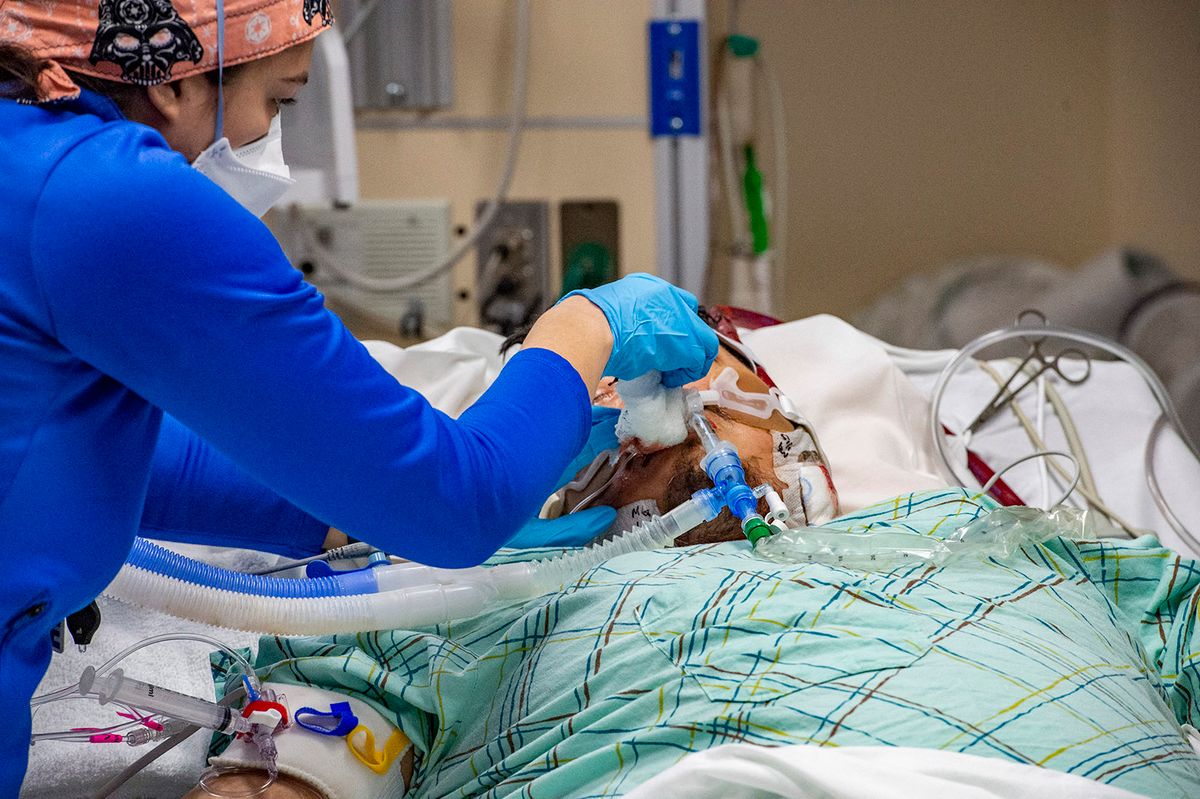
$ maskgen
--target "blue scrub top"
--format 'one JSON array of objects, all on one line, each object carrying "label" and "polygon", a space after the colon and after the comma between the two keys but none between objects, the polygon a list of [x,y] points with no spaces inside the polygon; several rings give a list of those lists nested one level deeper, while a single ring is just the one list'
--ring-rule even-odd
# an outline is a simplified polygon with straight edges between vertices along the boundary
[{"label": "blue scrub top", "polygon": [[441,566],[471,566],[495,552],[538,507],[587,436],[590,398],[579,376],[565,360],[548,350],[526,349],[512,359],[486,394],[455,421],[383,371],[291,266],[266,227],[171,149],[155,130],[125,120],[109,100],[86,92],[78,100],[39,107],[0,99],[0,518],[6,586],[0,594],[0,796],[15,796],[23,774],[30,731],[28,702],[50,658],[50,628],[95,597],[122,566],[135,534],[300,553],[318,548],[329,525],[402,556]]}]

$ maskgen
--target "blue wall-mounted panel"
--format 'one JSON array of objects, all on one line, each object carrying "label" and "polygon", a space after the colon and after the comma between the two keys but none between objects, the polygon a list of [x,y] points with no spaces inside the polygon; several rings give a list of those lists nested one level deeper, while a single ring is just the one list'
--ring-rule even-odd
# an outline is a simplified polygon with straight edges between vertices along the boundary
[{"label": "blue wall-mounted panel", "polygon": [[701,131],[702,97],[701,80],[702,67],[700,42],[701,28],[698,20],[666,20],[649,22],[649,73],[650,123],[652,136],[700,135]]}]

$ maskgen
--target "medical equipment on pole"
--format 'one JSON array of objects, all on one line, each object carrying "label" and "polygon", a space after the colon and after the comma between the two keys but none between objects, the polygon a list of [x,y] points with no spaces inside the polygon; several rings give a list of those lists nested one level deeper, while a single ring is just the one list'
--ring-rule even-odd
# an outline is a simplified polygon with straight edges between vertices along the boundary
[{"label": "medical equipment on pole", "polygon": [[[766,64],[759,39],[738,32],[734,19],[728,36],[722,41],[717,84],[714,95],[717,147],[721,168],[719,173],[729,216],[729,244],[731,305],[752,308],[771,316],[779,306],[780,270],[785,268],[784,251],[786,233],[788,188],[786,124],[780,87]],[[773,142],[772,158],[775,174],[768,187],[760,168],[757,125],[756,87],[765,89]]]},{"label": "medical equipment on pole", "polygon": [[[359,273],[342,267],[337,259],[309,228],[301,223],[300,230],[304,238],[304,246],[309,258],[355,288],[372,292],[393,292],[411,289],[448,271],[471,250],[484,232],[493,224],[507,196],[514,175],[525,125],[531,18],[530,0],[516,0],[516,23],[512,101],[507,148],[502,173],[494,195],[481,212],[470,232],[446,258],[421,272],[390,277],[378,277]],[[373,3],[360,13],[356,23],[361,26],[377,4]],[[347,32],[347,41],[358,31],[357,27]]]}]

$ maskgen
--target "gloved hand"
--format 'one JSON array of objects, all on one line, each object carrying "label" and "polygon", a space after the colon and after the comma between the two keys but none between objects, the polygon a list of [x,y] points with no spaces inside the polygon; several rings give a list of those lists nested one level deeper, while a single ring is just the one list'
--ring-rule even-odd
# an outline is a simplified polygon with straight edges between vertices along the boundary
[{"label": "gloved hand", "polygon": [[579,293],[603,311],[612,331],[614,343],[604,374],[621,379],[632,379],[651,371],[663,372],[663,385],[673,388],[701,378],[706,374],[718,351],[718,336],[697,315],[698,302],[693,295],[651,275],[638,273],[596,288],[570,292],[565,298]]},{"label": "gloved hand", "polygon": [[555,490],[572,481],[580,471],[589,465],[603,452],[618,449],[620,445],[615,430],[617,421],[620,416],[620,409],[593,405],[591,409],[592,419],[588,437],[582,449],[566,467],[556,484]]},{"label": "gloved hand", "polygon": [[616,519],[616,509],[606,506],[598,506],[554,519],[545,519],[535,518],[526,523],[504,546],[516,548],[558,547],[583,546],[608,529]]},{"label": "gloved hand", "polygon": [[[609,529],[615,519],[616,510],[607,506],[598,506],[552,520],[533,519],[520,529],[505,546],[517,548],[529,548],[549,546],[583,546],[602,533]],[[615,425],[620,413],[618,409],[593,405],[591,427],[588,439],[580,453],[568,464],[556,485],[556,489],[573,480],[578,472],[589,464],[602,452],[620,447],[615,432]]]}]

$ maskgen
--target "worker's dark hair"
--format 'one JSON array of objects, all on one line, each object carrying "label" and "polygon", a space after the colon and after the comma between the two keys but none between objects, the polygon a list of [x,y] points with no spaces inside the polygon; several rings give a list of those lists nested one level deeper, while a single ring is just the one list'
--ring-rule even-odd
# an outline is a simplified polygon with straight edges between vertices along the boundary
[{"label": "worker's dark hair", "polygon": [[[36,90],[38,77],[47,64],[46,60],[37,58],[29,50],[11,42],[0,42],[0,98],[30,102],[35,102],[37,98]],[[110,80],[69,71],[70,78],[80,87],[109,98],[125,116],[130,116],[135,104],[145,93],[145,87],[114,80]],[[224,79],[227,83],[238,74],[240,64],[224,67]],[[218,81],[218,70],[211,70],[202,74],[215,86]]]},{"label": "worker's dark hair", "polygon": [[44,67],[45,62],[37,58],[26,49],[12,42],[0,42],[0,98],[17,100],[32,101],[36,99],[36,87],[38,77]]},{"label": "worker's dark hair", "polygon": [[[515,346],[519,344],[523,344],[526,337],[537,319],[535,316],[527,326],[523,327],[506,338],[501,344],[499,350],[499,355],[504,355]],[[709,326],[715,329],[716,325],[716,321],[710,314],[705,306],[699,306],[697,313]]]}]

